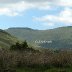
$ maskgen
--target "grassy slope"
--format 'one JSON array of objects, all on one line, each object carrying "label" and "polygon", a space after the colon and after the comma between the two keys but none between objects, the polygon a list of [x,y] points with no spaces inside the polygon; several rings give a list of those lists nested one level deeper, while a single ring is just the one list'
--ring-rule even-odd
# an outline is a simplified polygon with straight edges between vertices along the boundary
[{"label": "grassy slope", "polygon": [[6,32],[2,30],[0,30],[0,48],[7,48],[11,45],[14,44],[17,40],[17,39]]},{"label": "grassy slope", "polygon": [[53,43],[51,44],[39,44],[43,47],[56,48],[66,48],[70,47],[68,48],[72,47],[72,27],[60,27],[62,28],[58,28],[49,30],[35,30],[28,28],[10,28],[6,30],[6,31],[15,36],[22,40],[26,40],[25,39],[29,41],[30,41],[30,43],[34,44],[35,42],[35,40],[46,40],[47,41],[52,40]]},{"label": "grassy slope", "polygon": [[41,68],[43,69],[39,69],[29,68],[24,67],[26,68],[23,68],[17,69],[17,72],[72,72],[72,67],[70,68],[57,68],[45,69]]}]

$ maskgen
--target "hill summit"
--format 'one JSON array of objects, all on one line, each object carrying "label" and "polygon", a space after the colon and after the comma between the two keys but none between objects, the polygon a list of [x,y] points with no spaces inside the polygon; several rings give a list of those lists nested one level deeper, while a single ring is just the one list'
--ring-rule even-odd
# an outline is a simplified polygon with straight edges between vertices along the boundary
[{"label": "hill summit", "polygon": [[[28,28],[10,28],[6,30],[7,32],[16,37],[20,39],[21,40],[26,40],[31,43],[31,44],[40,46],[46,48],[72,48],[72,26],[67,26],[69,27],[61,27],[53,29],[47,30],[36,30]],[[37,41],[41,41],[41,43],[34,43]],[[48,42],[51,41],[51,43],[47,43],[47,40]],[[42,43],[43,40],[44,43]],[[46,43],[44,42],[45,40],[46,42]]]}]

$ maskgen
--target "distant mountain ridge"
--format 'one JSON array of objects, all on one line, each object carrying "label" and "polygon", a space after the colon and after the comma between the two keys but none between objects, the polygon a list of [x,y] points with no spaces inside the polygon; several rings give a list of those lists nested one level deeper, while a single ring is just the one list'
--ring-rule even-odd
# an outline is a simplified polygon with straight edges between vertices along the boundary
[{"label": "distant mountain ridge", "polygon": [[22,27],[18,28],[20,27],[16,28],[12,28],[6,29],[6,33],[7,32],[21,40],[26,40],[33,44],[36,44],[35,42],[36,40],[39,41],[39,40],[42,41],[52,41],[52,43],[40,43],[38,44],[37,42],[37,46],[38,45],[42,47],[49,48],[72,48],[72,26],[67,26],[69,27],[61,27],[53,29],[47,30],[36,30],[29,28],[20,28]]},{"label": "distant mountain ridge", "polygon": [[7,29],[23,29],[30,30],[34,30],[32,29],[27,27],[23,28],[25,27],[14,27],[10,28]]}]

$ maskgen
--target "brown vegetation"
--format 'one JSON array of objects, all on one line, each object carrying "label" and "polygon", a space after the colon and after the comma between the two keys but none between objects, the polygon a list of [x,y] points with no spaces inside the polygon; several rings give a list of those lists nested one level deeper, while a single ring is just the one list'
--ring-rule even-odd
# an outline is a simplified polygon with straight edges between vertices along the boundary
[{"label": "brown vegetation", "polygon": [[66,51],[68,50],[60,51],[56,51],[45,49],[47,50],[41,51],[30,49],[30,51],[29,51],[28,47],[26,51],[25,49],[23,50],[14,50],[4,49],[0,49],[0,72],[15,72],[15,69],[18,67],[26,67],[24,66],[33,67],[40,67],[38,66],[43,67],[49,68],[52,67],[68,67],[72,66],[72,51]]}]

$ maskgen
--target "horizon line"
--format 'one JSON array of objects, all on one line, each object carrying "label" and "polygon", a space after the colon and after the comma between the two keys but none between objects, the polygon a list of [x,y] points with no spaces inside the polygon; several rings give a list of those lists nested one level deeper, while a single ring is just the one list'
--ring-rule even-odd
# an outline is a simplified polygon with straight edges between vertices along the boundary
[{"label": "horizon line", "polygon": [[[36,30],[49,30],[58,28],[67,27],[72,27],[72,26],[58,26],[60,27],[56,27],[47,29],[36,29],[38,28],[34,29],[36,28],[26,27],[10,27],[2,29],[3,30],[5,30],[15,28],[27,29]],[[0,27],[0,29],[1,29],[1,28]]]}]

